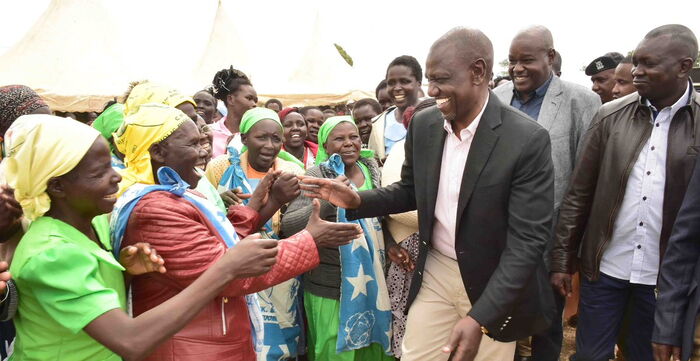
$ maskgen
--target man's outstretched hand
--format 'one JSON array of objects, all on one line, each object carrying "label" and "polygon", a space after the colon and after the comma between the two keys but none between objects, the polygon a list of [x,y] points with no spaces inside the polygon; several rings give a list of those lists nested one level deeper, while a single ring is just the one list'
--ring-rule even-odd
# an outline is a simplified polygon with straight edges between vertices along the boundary
[{"label": "man's outstretched hand", "polygon": [[305,191],[305,196],[312,198],[316,198],[325,200],[338,207],[349,209],[355,209],[360,206],[361,200],[358,193],[350,187],[345,176],[341,176],[335,179],[319,178],[304,176],[300,176],[300,186],[301,190]]},{"label": "man's outstretched hand", "polygon": [[316,243],[318,248],[332,248],[341,246],[351,242],[362,234],[362,229],[358,224],[350,223],[338,223],[325,221],[320,218],[320,202],[317,200],[313,200],[312,207],[312,213],[307,224],[306,229],[311,235]]}]

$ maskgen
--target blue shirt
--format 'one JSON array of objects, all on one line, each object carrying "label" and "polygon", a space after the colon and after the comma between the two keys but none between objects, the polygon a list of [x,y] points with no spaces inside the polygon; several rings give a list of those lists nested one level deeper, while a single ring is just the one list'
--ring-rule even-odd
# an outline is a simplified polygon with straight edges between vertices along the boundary
[{"label": "blue shirt", "polygon": [[510,105],[516,108],[525,113],[533,119],[537,121],[544,98],[552,79],[553,75],[550,75],[549,79],[539,87],[533,92],[528,100],[524,102],[520,100],[520,94],[515,88],[513,89],[514,95],[511,101]]},{"label": "blue shirt", "polygon": [[396,109],[395,109],[385,115],[385,129],[384,133],[385,149],[385,154],[389,154],[394,144],[406,138],[407,131],[402,122],[396,122]]}]

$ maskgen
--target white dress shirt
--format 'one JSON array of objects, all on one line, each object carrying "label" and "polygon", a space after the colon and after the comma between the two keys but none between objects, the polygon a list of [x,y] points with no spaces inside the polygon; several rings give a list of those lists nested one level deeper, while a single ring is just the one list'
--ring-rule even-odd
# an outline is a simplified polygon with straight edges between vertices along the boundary
[{"label": "white dress shirt", "polygon": [[442,154],[441,168],[434,216],[435,221],[432,233],[432,242],[433,248],[446,256],[456,260],[455,244],[457,220],[457,209],[463,174],[470,149],[476,131],[488,101],[488,95],[486,101],[479,113],[468,127],[460,131],[459,139],[455,134],[449,121],[444,120],[444,128],[447,132]]},{"label": "white dress shirt", "polygon": [[687,104],[690,91],[689,86],[684,95],[679,98],[676,103],[659,111],[647,101],[647,105],[658,114],[652,121],[653,125],[651,135],[643,147],[637,159],[627,182],[624,198],[616,218],[611,239],[603,253],[600,268],[602,273],[618,279],[627,280],[631,283],[647,285],[656,285],[660,259],[660,238],[663,216],[663,208],[666,173],[666,162],[669,128],[674,115],[682,107]]}]

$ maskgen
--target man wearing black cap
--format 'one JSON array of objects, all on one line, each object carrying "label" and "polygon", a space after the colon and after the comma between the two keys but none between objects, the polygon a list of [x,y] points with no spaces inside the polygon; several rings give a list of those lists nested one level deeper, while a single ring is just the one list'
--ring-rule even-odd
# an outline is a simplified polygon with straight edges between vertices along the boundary
[{"label": "man wearing black cap", "polygon": [[616,67],[623,58],[622,54],[615,52],[609,52],[595,59],[586,67],[585,72],[586,75],[591,77],[592,85],[592,90],[600,96],[602,103],[606,103],[613,100],[613,96],[612,91],[615,84],[614,76]]}]

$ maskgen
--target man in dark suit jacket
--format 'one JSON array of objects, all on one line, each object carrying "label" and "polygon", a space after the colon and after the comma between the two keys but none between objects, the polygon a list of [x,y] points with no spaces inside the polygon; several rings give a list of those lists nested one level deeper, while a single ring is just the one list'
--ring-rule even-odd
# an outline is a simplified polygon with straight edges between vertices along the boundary
[{"label": "man in dark suit jacket", "polygon": [[553,298],[543,260],[543,252],[550,237],[553,207],[553,169],[549,136],[546,130],[519,111],[502,103],[487,89],[493,63],[493,50],[490,40],[478,30],[459,28],[450,31],[432,45],[427,61],[428,94],[436,99],[438,105],[419,112],[411,123],[405,146],[406,154],[400,181],[387,187],[359,193],[354,192],[340,180],[304,178],[302,187],[308,196],[322,198],[348,210],[348,217],[360,218],[419,210],[420,250],[409,298],[409,309],[402,361],[446,360],[451,352],[455,361],[479,359],[509,361],[513,359],[514,341],[547,328],[554,314]]},{"label": "man in dark suit jacket", "polygon": [[678,213],[660,270],[658,282],[658,295],[655,313],[655,322],[652,338],[655,360],[669,360],[669,355],[673,354],[673,360],[688,360],[692,355],[694,360],[700,359],[700,345],[694,342],[700,334],[696,322],[700,308],[700,293],[697,289],[700,277],[700,156],[698,158],[681,207]]}]

